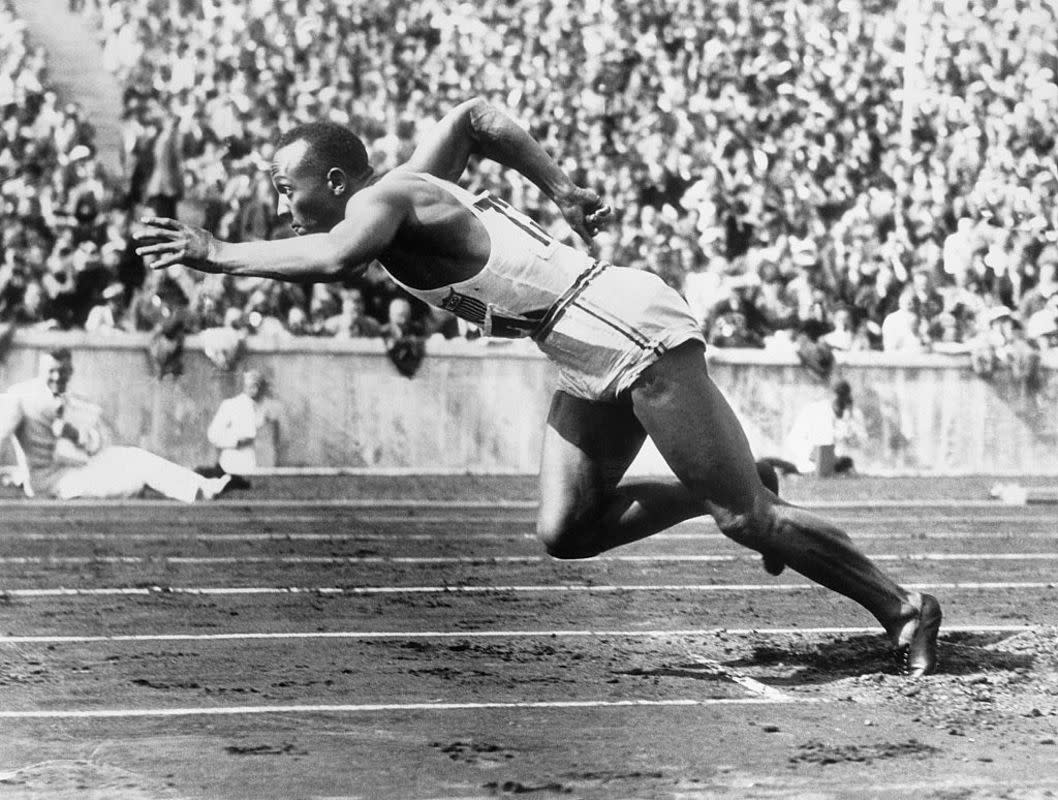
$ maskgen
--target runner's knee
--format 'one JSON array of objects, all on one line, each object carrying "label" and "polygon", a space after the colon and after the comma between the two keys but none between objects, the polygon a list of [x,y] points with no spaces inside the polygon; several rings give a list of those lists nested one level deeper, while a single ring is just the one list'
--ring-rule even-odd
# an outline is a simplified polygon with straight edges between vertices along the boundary
[{"label": "runner's knee", "polygon": [[722,533],[738,543],[759,551],[767,545],[776,532],[779,521],[773,503],[756,503],[751,510],[739,513],[722,510],[714,512],[714,518],[718,527]]},{"label": "runner's knee", "polygon": [[537,521],[537,536],[550,556],[557,559],[582,559],[597,555],[601,551],[596,544],[598,528],[597,524],[585,522],[582,517],[571,511],[563,511],[549,514],[542,512]]}]

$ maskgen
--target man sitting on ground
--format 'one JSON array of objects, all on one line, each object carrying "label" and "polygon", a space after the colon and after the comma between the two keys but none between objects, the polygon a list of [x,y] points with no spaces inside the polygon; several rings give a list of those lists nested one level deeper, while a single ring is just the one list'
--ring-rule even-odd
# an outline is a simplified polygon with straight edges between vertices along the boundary
[{"label": "man sitting on ground", "polygon": [[23,488],[27,495],[42,494],[62,499],[83,498],[119,498],[136,496],[148,487],[167,497],[185,502],[215,498],[229,482],[227,476],[213,479],[204,478],[191,470],[137,447],[105,446],[99,423],[100,412],[97,406],[67,393],[68,382],[73,372],[72,355],[67,348],[58,348],[42,356],[39,376],[17,384],[0,395],[0,442],[13,436],[25,457],[28,476]]}]

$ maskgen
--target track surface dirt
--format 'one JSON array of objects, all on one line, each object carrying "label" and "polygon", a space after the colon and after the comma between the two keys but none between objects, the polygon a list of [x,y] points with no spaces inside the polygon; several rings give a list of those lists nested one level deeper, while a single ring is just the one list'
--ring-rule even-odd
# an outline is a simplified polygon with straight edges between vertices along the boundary
[{"label": "track surface dirt", "polygon": [[[789,480],[782,491],[838,524],[900,582],[936,593],[945,607],[941,673],[916,682],[901,676],[876,622],[855,604],[789,573],[767,576],[755,555],[730,543],[703,519],[596,559],[567,563],[546,558],[533,536],[533,482],[523,478],[270,478],[214,504],[187,506],[157,500],[61,504],[0,497],[0,796],[6,798],[262,798],[599,798],[828,798],[1033,799],[1058,795],[1058,505],[988,503],[989,478]],[[1047,493],[1052,481],[1020,481]]]}]

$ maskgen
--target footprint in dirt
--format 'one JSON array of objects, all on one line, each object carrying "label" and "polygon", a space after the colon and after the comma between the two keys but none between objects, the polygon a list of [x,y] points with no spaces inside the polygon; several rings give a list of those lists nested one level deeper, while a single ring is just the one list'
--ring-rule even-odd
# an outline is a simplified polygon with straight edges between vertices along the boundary
[{"label": "footprint in dirt", "polygon": [[901,742],[884,742],[876,744],[858,745],[854,744],[838,745],[812,740],[800,746],[798,754],[789,758],[790,764],[807,763],[826,765],[848,762],[869,763],[879,760],[911,756],[929,756],[939,752],[937,748],[914,739]]},{"label": "footprint in dirt", "polygon": [[293,744],[285,741],[282,745],[266,744],[262,744],[241,746],[237,745],[229,745],[223,749],[228,753],[234,755],[245,756],[268,755],[306,755],[307,751],[298,748]]},{"label": "footprint in dirt", "polygon": [[526,794],[542,792],[566,794],[570,794],[573,790],[558,783],[550,783],[533,785],[511,780],[502,783],[490,782],[482,786],[492,792],[500,792],[506,794]]},{"label": "footprint in dirt", "polygon": [[450,760],[457,761],[485,768],[495,768],[503,765],[514,759],[514,754],[498,745],[488,743],[468,741],[457,741],[449,744],[437,743],[431,743],[432,747],[447,755]]}]

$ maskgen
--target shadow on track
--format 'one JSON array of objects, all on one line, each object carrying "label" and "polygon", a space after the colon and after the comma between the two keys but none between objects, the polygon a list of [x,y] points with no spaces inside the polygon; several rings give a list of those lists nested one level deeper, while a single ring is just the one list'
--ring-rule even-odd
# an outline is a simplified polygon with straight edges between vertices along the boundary
[{"label": "shadow on track", "polygon": [[[851,677],[860,677],[871,674],[900,674],[899,665],[885,638],[879,635],[862,635],[818,643],[807,641],[754,645],[750,655],[722,662],[724,666],[738,669],[775,668],[783,674],[769,676],[762,680],[769,685],[790,687],[827,684]],[[942,633],[940,650],[942,659],[938,675],[961,675],[1032,670],[1037,657],[1030,653],[1013,653],[991,648],[1008,638],[1009,634]]]}]

